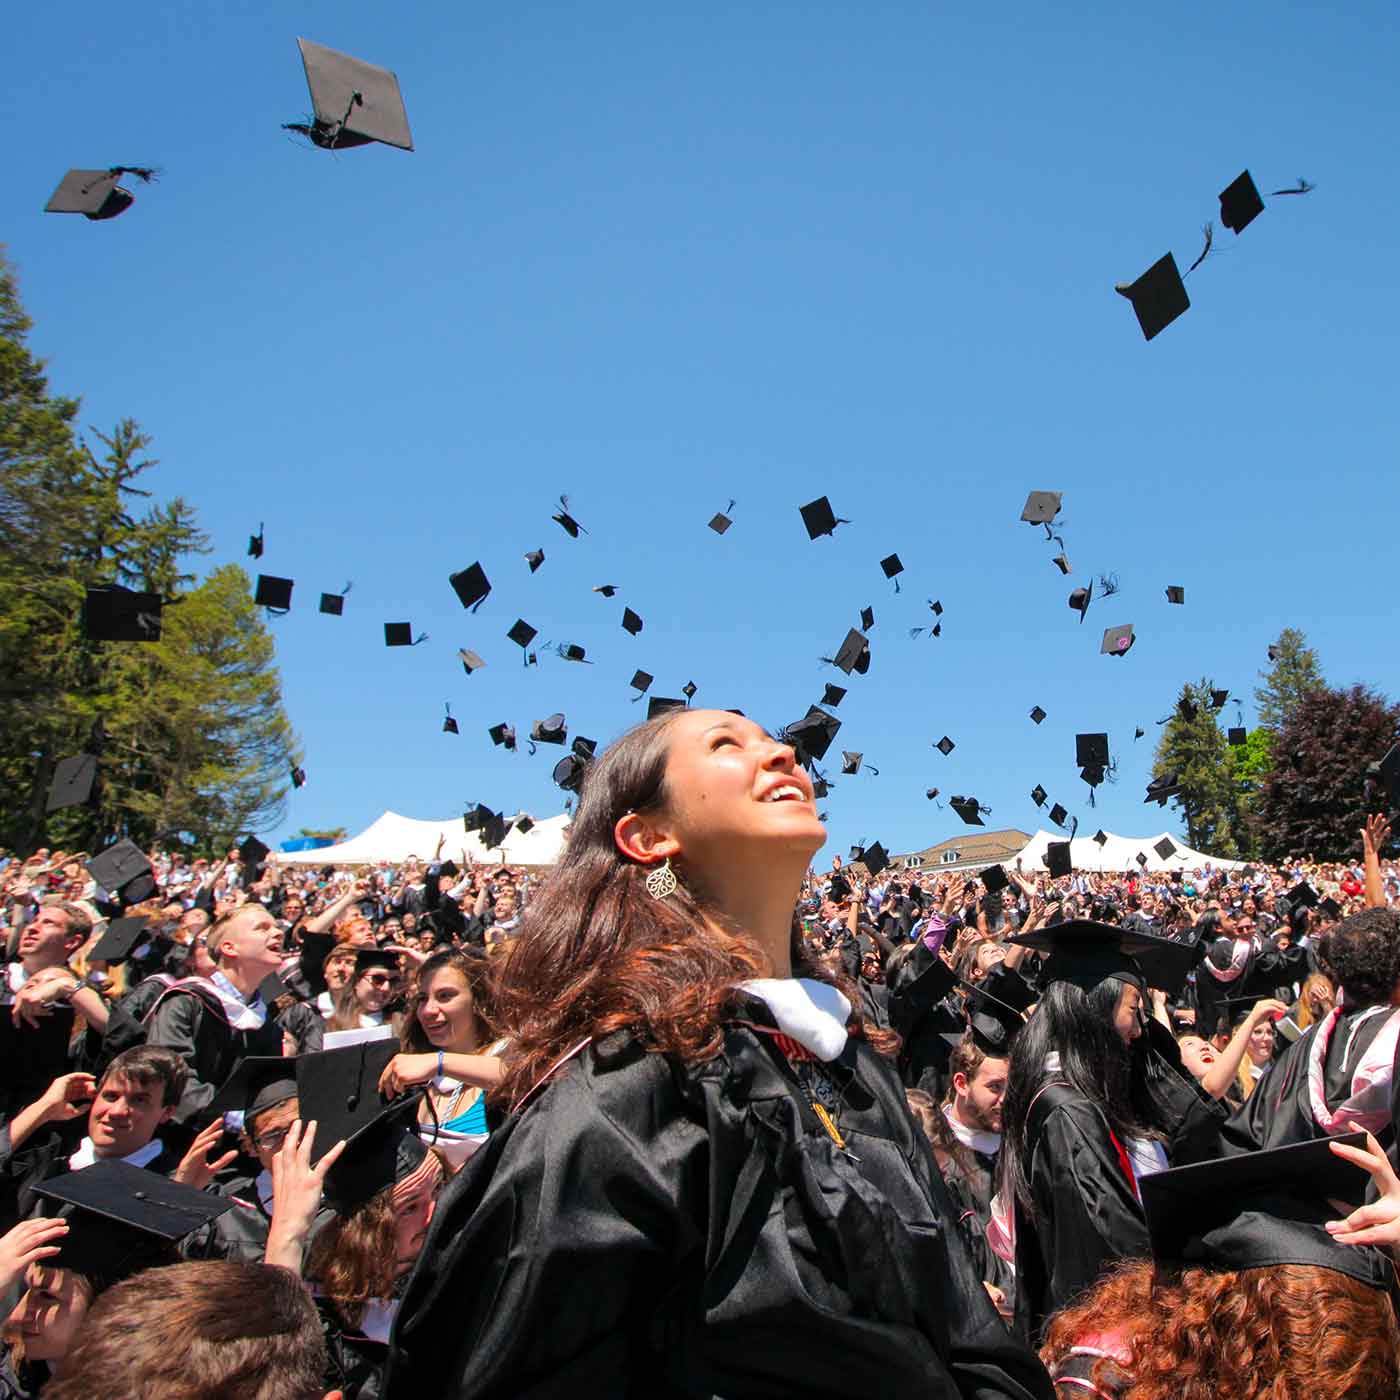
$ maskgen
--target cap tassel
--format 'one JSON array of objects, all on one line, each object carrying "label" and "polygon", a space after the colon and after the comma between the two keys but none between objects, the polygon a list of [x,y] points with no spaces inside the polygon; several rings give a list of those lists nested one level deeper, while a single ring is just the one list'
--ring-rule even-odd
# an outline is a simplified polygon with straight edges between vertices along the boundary
[{"label": "cap tassel", "polygon": [[410,644],[416,647],[416,646],[428,640],[430,635],[425,632],[419,634],[417,638]]},{"label": "cap tassel", "polygon": [[1204,242],[1203,249],[1194,262],[1188,268],[1185,275],[1190,275],[1211,253],[1213,245],[1213,223],[1208,222],[1203,226]]},{"label": "cap tassel", "polygon": [[1315,189],[1315,185],[1300,176],[1297,186],[1272,191],[1270,197],[1275,197],[1293,195],[1305,195]]}]

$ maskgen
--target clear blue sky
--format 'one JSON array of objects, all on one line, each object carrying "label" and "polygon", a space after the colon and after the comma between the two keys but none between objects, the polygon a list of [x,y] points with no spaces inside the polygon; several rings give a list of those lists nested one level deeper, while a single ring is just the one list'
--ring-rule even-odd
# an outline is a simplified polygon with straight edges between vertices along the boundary
[{"label": "clear blue sky", "polygon": [[[1158,729],[1182,680],[1207,675],[1250,700],[1268,642],[1287,624],[1305,630],[1332,681],[1400,691],[1394,636],[1395,429],[1397,13],[1393,6],[988,7],[830,3],[118,6],[82,3],[17,10],[6,19],[9,152],[0,224],[56,390],[82,395],[85,425],[132,415],[155,437],[155,489],[196,502],[222,563],[266,520],[265,571],[296,578],[295,611],[271,626],[309,777],[277,835],[327,823],[357,829],[385,809],[441,818],[470,800],[552,814],[554,749],[511,757],[489,745],[487,726],[565,711],[571,731],[606,741],[641,714],[626,683],[639,666],[670,696],[693,677],[699,703],[737,707],[773,726],[799,717],[837,672],[820,666],[867,603],[876,610],[871,674],[852,678],[836,747],[862,750],[881,775],[839,780],[828,804],[833,851],[862,838],[909,850],[962,829],[923,792],[972,793],[994,809],[987,825],[1036,828],[1036,782],[1093,826],[1145,833],[1173,820],[1140,802]],[[315,152],[278,129],[308,111],[298,34],[397,70],[418,149]],[[1265,193],[1306,175],[1316,192],[1278,201],[1188,280],[1193,309],[1149,345],[1114,288],[1172,249],[1184,270],[1223,187],[1247,166]],[[157,163],[165,178],[106,225],[40,212],[66,167]],[[1042,534],[1016,518],[1030,488],[1061,489],[1073,579],[1060,579]],[[1076,730],[1108,730],[1122,775],[1090,811],[1072,758]],[[587,648],[592,667],[545,658],[527,672],[504,633],[517,618]],[[1123,590],[1078,622],[1065,597],[1089,571],[1116,570]],[[459,609],[446,575],[481,558],[496,590],[474,616]],[[809,544],[796,507],[823,492],[852,524]],[[1132,620],[1139,640],[1122,661],[1097,654],[1102,628]],[[403,619],[432,636],[416,650],[385,650],[381,623]],[[549,518],[561,490],[590,533],[573,542]],[[946,607],[942,639],[909,641],[932,596]],[[315,596],[355,580],[343,620],[320,617]],[[893,550],[907,565],[898,597],[877,566]],[[735,526],[720,539],[705,524],[733,496]],[[462,645],[490,663],[468,680],[454,656]],[[626,602],[647,622],[635,640],[618,626]],[[445,700],[462,723],[459,740],[439,733]],[[547,563],[531,577],[522,554],[542,545]],[[1165,603],[1166,584],[1186,586],[1185,608]]]}]

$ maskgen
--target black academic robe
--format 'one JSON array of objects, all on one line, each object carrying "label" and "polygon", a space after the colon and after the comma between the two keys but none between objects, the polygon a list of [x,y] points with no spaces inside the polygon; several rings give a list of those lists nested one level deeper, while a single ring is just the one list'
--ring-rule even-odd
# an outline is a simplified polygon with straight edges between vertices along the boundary
[{"label": "black academic robe", "polygon": [[[1308,948],[1296,944],[1282,951],[1269,947],[1250,953],[1244,969],[1235,980],[1227,982],[1219,980],[1205,959],[1206,945],[1203,939],[1200,948],[1201,961],[1195,972],[1195,996],[1198,1033],[1208,1038],[1216,1031],[1226,1001],[1254,1001],[1275,997],[1280,989],[1305,979],[1311,970]],[[1282,1000],[1291,1001],[1292,991]]]},{"label": "black academic robe", "polygon": [[385,1394],[384,1375],[389,1349],[387,1345],[364,1336],[359,1330],[346,1324],[336,1309],[328,1300],[319,1297],[315,1299],[326,1343],[329,1363],[325,1375],[326,1389],[340,1391],[344,1400],[378,1400]]},{"label": "black academic robe", "polygon": [[[693,1066],[646,1050],[625,1032],[580,1051],[496,1132],[445,1191],[398,1317],[384,1393],[395,1400],[575,1397],[842,1397],[869,1392],[926,1397],[1050,1397],[1053,1391],[1037,1359],[1000,1322],[955,1226],[956,1213],[892,1065],[864,1042],[853,1039],[827,1069],[842,1093],[838,1120],[845,1150],[827,1134],[772,1037],[730,1020],[717,1058]],[[748,1022],[771,1025],[766,1007],[744,998],[735,1011]]]},{"label": "black academic robe", "polygon": [[[233,1206],[208,1224],[186,1236],[178,1246],[182,1259],[213,1260],[261,1263],[265,1253],[272,1217],[258,1194],[256,1174],[239,1174],[210,1188],[218,1195],[233,1202]],[[335,1214],[328,1208],[321,1208],[308,1235],[307,1250],[321,1228]]]},{"label": "black academic robe", "polygon": [[991,1202],[998,1185],[998,1154],[986,1155],[964,1145],[958,1155],[946,1154],[940,1165],[943,1179],[959,1209],[958,1225],[982,1279],[999,1287],[1008,1303],[1014,1300],[1014,1267],[994,1252],[989,1243],[988,1232],[991,1220]]},{"label": "black academic robe", "polygon": [[886,973],[886,1003],[890,1025],[902,1036],[897,1068],[905,1086],[925,1090],[937,1100],[942,1099],[951,1053],[950,1036],[960,1035],[966,1022],[960,1003],[948,995],[956,980],[954,972],[920,940],[910,952],[893,961]]}]

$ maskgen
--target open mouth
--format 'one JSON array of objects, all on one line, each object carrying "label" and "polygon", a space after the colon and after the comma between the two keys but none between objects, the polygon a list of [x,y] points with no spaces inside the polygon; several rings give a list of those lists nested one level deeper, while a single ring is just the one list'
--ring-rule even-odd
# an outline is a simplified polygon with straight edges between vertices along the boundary
[{"label": "open mouth", "polygon": [[800,786],[794,783],[780,785],[766,793],[759,801],[766,803],[789,801],[805,802],[809,799]]}]

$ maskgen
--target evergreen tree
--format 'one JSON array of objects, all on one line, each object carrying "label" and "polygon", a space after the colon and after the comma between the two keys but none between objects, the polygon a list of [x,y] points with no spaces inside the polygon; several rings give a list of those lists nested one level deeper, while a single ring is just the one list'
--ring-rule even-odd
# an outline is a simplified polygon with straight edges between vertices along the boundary
[{"label": "evergreen tree", "polygon": [[1365,785],[1367,765],[1380,759],[1400,735],[1400,709],[1366,687],[1355,686],[1347,690],[1313,689],[1298,700],[1273,742],[1273,764],[1254,805],[1260,853],[1269,860],[1300,858],[1335,860],[1356,857],[1360,850],[1360,833],[1366,816]]},{"label": "evergreen tree", "polygon": [[1248,854],[1252,843],[1242,809],[1235,765],[1211,704],[1212,681],[1203,677],[1199,682],[1183,684],[1175,711],[1164,727],[1154,758],[1154,776],[1175,774],[1180,790],[1172,800],[1186,825],[1188,843],[1197,849],[1220,858],[1236,858]]},{"label": "evergreen tree", "polygon": [[1254,692],[1261,727],[1277,732],[1282,729],[1292,712],[1304,697],[1323,688],[1324,682],[1316,654],[1306,643],[1305,635],[1297,629],[1285,628],[1270,649],[1272,663],[1269,670],[1261,673],[1262,683]]}]

